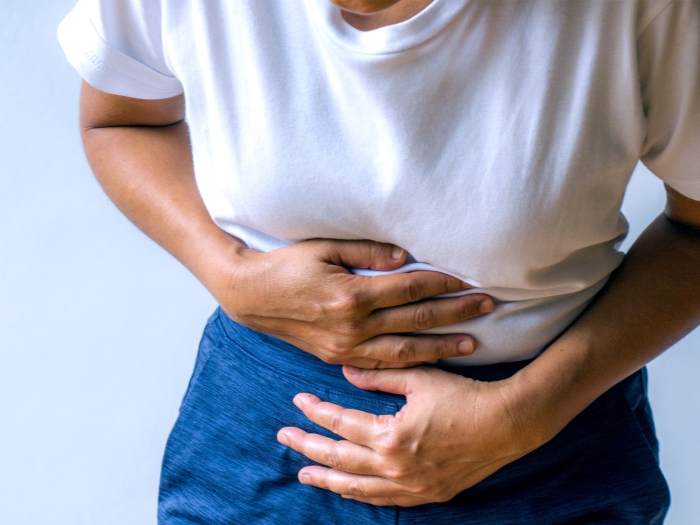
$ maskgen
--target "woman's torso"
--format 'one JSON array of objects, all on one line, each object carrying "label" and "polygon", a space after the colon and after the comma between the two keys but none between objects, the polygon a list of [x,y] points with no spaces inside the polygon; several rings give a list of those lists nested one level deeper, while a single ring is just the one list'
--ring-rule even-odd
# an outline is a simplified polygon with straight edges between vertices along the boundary
[{"label": "woman's torso", "polygon": [[224,230],[263,251],[311,238],[370,239],[400,245],[420,264],[403,269],[428,268],[456,275],[498,300],[492,315],[435,331],[472,333],[480,343],[476,354],[457,360],[468,365],[532,358],[577,316],[623,258],[616,248],[628,229],[620,209],[626,185],[640,155],[645,129],[634,42],[641,27],[653,13],[634,2],[584,2],[439,0],[406,22],[364,33],[350,27],[327,0],[306,0],[302,2],[204,0],[163,4],[163,43],[168,67],[184,85],[198,186],[213,218]]}]

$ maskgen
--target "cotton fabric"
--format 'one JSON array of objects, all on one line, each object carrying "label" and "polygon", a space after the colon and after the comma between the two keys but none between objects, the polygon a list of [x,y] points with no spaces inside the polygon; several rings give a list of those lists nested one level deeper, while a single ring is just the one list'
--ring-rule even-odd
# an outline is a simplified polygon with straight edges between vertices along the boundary
[{"label": "cotton fabric", "polygon": [[617,248],[629,229],[620,209],[627,184],[639,158],[665,182],[687,196],[700,200],[700,3],[695,0],[578,0],[574,2],[543,0],[434,0],[425,10],[406,22],[364,33],[350,27],[328,0],[190,0],[174,2],[133,0],[81,0],[61,26],[59,36],[69,60],[92,86],[114,94],[153,100],[185,93],[198,188],[215,223],[253,248],[266,251],[311,238],[368,239],[396,244],[412,254],[402,272],[428,268],[459,277],[497,300],[495,313],[431,331],[435,333],[471,333],[478,341],[478,350],[470,356],[451,359],[452,363],[483,364],[534,358],[582,311],[623,258]]},{"label": "cotton fabric", "polygon": [[[670,503],[668,488],[658,466],[658,447],[646,394],[646,370],[634,374],[598,399],[547,444],[445,503],[406,508],[373,506],[345,499],[334,493],[298,483],[297,472],[311,461],[276,441],[276,432],[284,426],[293,426],[339,439],[310,421],[291,403],[297,392],[313,393],[326,401],[376,414],[394,414],[405,404],[404,396],[359,390],[345,380],[338,365],[329,365],[282,341],[236,324],[219,309],[211,318],[204,333],[194,373],[175,426],[167,444],[162,471],[158,525],[234,525],[411,525],[533,525],[592,524],[661,525]],[[510,377],[529,362],[470,367],[443,367],[448,371],[485,382]]]}]

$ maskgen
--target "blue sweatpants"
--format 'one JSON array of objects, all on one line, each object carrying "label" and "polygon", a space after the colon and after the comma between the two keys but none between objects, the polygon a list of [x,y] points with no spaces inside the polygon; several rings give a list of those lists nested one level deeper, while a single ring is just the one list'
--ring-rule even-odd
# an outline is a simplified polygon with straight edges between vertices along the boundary
[{"label": "blue sweatpants", "polygon": [[[646,369],[634,374],[601,396],[548,443],[444,503],[405,508],[373,506],[344,499],[334,493],[298,483],[297,472],[311,461],[276,441],[276,432],[284,426],[293,426],[332,437],[329,432],[308,421],[291,401],[298,392],[307,392],[340,405],[378,414],[395,414],[405,402],[405,397],[381,392],[368,392],[355,388],[343,378],[340,366],[330,365],[282,341],[236,324],[219,308],[210,319],[205,330],[194,371],[176,423],[167,444],[162,469],[158,516],[160,525],[301,525],[490,524],[505,525],[606,524],[649,525],[662,523],[670,503],[668,487],[658,465],[658,447],[646,393]],[[515,374],[526,362],[473,367],[441,367],[451,372],[482,381],[500,380]]]}]

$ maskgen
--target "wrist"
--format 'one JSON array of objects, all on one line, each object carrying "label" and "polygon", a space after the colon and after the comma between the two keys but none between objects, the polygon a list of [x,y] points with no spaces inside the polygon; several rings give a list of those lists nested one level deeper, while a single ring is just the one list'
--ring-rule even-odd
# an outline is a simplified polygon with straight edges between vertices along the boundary
[{"label": "wrist", "polygon": [[192,236],[192,240],[186,244],[190,247],[181,260],[185,265],[216,299],[220,303],[226,291],[230,289],[233,278],[239,265],[251,254],[256,252],[248,248],[246,244],[239,239],[228,234],[215,225],[211,225],[206,232],[201,232]]},{"label": "wrist", "polygon": [[563,418],[557,413],[560,407],[556,401],[557,396],[530,373],[524,369],[502,382],[501,393],[509,407],[514,429],[514,437],[520,450],[523,455],[528,453],[543,445],[555,436],[568,422],[561,423]]},{"label": "wrist", "polygon": [[564,337],[552,345],[535,360],[506,381],[507,391],[514,409],[521,417],[525,444],[533,449],[542,445],[551,439],[592,402],[622,378],[609,361],[613,352],[600,352],[600,344],[596,345],[592,338],[584,337]]}]

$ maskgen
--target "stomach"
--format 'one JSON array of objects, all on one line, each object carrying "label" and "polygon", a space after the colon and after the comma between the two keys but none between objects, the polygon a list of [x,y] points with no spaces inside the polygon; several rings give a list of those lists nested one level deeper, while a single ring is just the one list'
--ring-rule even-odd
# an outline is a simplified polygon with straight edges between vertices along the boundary
[{"label": "stomach", "polygon": [[[468,356],[450,358],[442,361],[451,365],[466,366],[485,365],[531,359],[539,355],[581,314],[592,299],[603,288],[609,277],[609,273],[592,284],[573,291],[548,289],[542,290],[508,287],[484,286],[474,280],[409,257],[405,265],[395,270],[388,272],[365,269],[348,269],[353,273],[370,277],[374,276],[419,271],[433,271],[451,274],[472,284],[473,288],[450,295],[481,293],[489,295],[494,299],[495,309],[488,315],[453,324],[415,333],[434,334],[470,334],[477,342],[476,352]],[[293,243],[240,224],[228,223],[218,223],[224,230],[246,243],[250,248],[265,252],[291,245]]]}]

